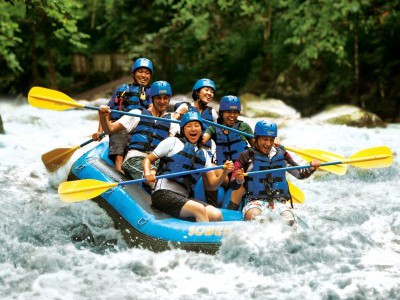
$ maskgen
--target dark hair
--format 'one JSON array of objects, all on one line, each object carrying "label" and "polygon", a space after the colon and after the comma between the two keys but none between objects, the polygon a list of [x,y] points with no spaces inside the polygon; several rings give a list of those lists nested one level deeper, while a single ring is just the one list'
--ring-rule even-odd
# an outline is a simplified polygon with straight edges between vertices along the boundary
[{"label": "dark hair", "polygon": [[[179,134],[178,132],[178,137],[187,140],[186,136],[184,134],[184,128],[185,127],[181,128]],[[201,144],[202,138],[202,134],[201,134],[197,142],[196,143],[199,148],[202,146],[202,142]]]},{"label": "dark hair", "polygon": [[201,89],[196,89],[198,90],[194,90],[192,93],[192,97],[194,101],[198,100],[199,98],[199,90]]}]

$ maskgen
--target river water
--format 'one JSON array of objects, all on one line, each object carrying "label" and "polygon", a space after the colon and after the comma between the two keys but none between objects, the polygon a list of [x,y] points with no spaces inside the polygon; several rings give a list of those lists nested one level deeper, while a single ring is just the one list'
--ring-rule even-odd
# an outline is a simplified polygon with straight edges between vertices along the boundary
[{"label": "river water", "polygon": [[[384,145],[390,147],[394,154],[394,162],[391,168],[364,170],[349,166],[347,174],[340,176],[320,171],[305,181],[292,180],[306,195],[306,202],[296,211],[309,224],[309,229],[295,232],[282,227],[279,223],[261,224],[255,222],[245,224],[241,231],[226,237],[219,253],[213,256],[176,250],[157,253],[142,249],[131,249],[127,247],[120,233],[106,213],[91,201],[69,204],[65,204],[59,200],[56,189],[59,183],[66,179],[71,163],[88,148],[76,150],[70,164],[52,174],[48,173],[41,162],[41,155],[55,148],[76,146],[87,140],[97,127],[96,113],[91,111],[54,111],[40,110],[23,103],[15,104],[2,101],[0,107],[6,134],[0,137],[0,299],[286,299],[400,299],[400,240],[399,169],[400,125],[393,124],[384,129],[369,129],[317,124],[307,118],[282,125],[279,133],[284,144],[300,148],[316,148],[349,156],[362,149]],[[253,126],[257,119],[247,119]],[[91,239],[81,240],[83,235]]]}]

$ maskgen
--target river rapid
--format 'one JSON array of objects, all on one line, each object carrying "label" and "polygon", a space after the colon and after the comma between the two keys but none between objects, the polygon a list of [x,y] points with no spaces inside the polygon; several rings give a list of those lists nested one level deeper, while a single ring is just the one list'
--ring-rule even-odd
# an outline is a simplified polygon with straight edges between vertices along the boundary
[{"label": "river rapid", "polygon": [[[400,147],[400,124],[392,124],[385,128],[368,129],[315,123],[309,119],[302,119],[280,126],[279,134],[283,144],[299,148],[316,148],[340,154],[348,157],[362,149],[384,145],[390,147],[394,155],[393,167],[383,169],[361,169],[350,167],[344,177],[320,171],[307,180],[290,180],[306,194],[306,202],[295,210],[308,225],[308,229],[295,232],[284,227],[278,222],[263,224],[256,222],[244,224],[240,231],[225,237],[219,254],[210,255],[174,250],[156,253],[143,249],[128,248],[119,231],[115,229],[109,216],[92,201],[68,204],[59,201],[56,187],[65,180],[72,162],[95,143],[77,151],[68,165],[53,173],[47,172],[41,160],[41,155],[55,148],[74,147],[86,141],[97,128],[96,112],[75,110],[58,112],[34,108],[23,102],[15,104],[0,100],[0,111],[6,133],[0,137],[0,299],[321,299],[400,299],[400,213],[399,196],[400,180],[398,152]],[[244,119],[254,126],[258,119]]]}]

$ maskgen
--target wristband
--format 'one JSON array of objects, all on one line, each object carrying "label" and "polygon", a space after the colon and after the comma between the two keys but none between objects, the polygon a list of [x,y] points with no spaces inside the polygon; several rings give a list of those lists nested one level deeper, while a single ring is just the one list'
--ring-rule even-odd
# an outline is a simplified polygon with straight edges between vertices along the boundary
[{"label": "wristband", "polygon": [[241,185],[246,181],[242,180],[244,181],[240,181],[237,179],[235,179],[237,184]]}]

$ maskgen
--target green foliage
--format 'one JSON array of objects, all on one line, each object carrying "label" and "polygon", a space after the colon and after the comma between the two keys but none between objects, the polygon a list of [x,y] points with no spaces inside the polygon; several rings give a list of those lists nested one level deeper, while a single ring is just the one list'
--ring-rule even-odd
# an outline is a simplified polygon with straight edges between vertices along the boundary
[{"label": "green foliage", "polygon": [[[20,92],[29,88],[31,84],[54,85],[58,83],[61,89],[69,89],[78,79],[71,74],[72,54],[77,53],[88,55],[107,53],[127,53],[132,60],[143,55],[153,60],[155,69],[154,78],[171,81],[175,92],[188,92],[197,78],[210,77],[217,83],[219,99],[223,94],[238,94],[245,91],[283,98],[310,113],[329,103],[353,103],[392,118],[399,112],[398,96],[400,83],[399,34],[400,30],[399,1],[369,0],[317,0],[144,0],[136,1],[116,0],[92,1],[66,0],[11,0],[0,2],[0,49],[2,64],[0,90]],[[115,74],[90,74],[84,80],[101,83]],[[26,86],[20,86],[18,82],[26,82]]]},{"label": "green foliage", "polygon": [[22,44],[22,39],[18,35],[21,31],[18,23],[13,21],[11,15],[13,13],[18,13],[13,7],[11,11],[5,8],[9,5],[0,1],[0,9],[1,13],[0,18],[0,62],[2,66],[0,73],[2,79],[0,82],[0,88],[8,86],[12,81],[17,80],[19,75],[24,71],[14,51],[18,47]]}]

